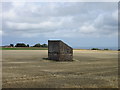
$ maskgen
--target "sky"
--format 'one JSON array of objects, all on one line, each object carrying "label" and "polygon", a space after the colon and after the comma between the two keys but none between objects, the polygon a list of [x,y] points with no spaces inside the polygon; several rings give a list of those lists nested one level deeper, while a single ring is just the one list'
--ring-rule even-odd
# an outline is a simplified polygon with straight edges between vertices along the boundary
[{"label": "sky", "polygon": [[15,44],[20,42],[23,43],[33,45],[37,43],[43,44],[48,42],[48,40],[61,40],[63,41],[74,48],[89,47],[117,47],[118,45],[118,3],[116,2],[3,2],[2,5],[2,30],[0,30],[0,36],[2,36],[2,45],[8,45],[11,43]]}]

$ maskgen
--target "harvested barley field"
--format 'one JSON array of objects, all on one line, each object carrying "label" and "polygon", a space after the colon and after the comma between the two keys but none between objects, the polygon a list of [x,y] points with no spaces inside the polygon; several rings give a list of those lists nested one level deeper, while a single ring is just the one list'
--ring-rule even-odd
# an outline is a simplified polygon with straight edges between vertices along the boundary
[{"label": "harvested barley field", "polygon": [[3,50],[2,52],[3,74],[2,72],[3,78],[2,76],[3,82],[3,88],[117,88],[118,86],[118,51],[102,51],[98,50],[94,51],[90,50],[74,50],[74,61],[72,62],[60,62],[49,60],[47,60],[48,55],[47,52],[49,51],[45,50]]}]

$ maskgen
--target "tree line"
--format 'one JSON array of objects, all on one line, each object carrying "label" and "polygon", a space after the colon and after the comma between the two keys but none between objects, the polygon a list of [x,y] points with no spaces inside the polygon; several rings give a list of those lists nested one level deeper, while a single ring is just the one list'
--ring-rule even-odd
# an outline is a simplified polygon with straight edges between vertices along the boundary
[{"label": "tree line", "polygon": [[[101,50],[103,49],[95,48],[90,49],[93,50]],[[104,48],[103,50],[110,50],[108,48]]]},{"label": "tree line", "polygon": [[38,43],[32,46],[28,45],[30,44],[20,43],[15,44],[17,45],[11,44],[10,43],[10,47],[48,47],[48,45],[46,44],[42,44]]}]

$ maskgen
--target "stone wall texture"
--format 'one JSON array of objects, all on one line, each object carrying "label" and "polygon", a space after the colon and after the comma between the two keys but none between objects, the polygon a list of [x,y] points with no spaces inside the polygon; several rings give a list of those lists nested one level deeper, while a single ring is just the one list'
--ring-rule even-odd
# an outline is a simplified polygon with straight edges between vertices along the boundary
[{"label": "stone wall texture", "polygon": [[72,61],[73,59],[73,49],[62,41],[60,40],[48,40],[48,59],[52,60],[61,61]]}]

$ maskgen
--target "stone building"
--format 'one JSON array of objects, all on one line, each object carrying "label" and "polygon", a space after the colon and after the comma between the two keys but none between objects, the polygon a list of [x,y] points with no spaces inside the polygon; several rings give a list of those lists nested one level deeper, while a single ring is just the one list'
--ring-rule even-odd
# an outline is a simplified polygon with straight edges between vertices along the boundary
[{"label": "stone building", "polygon": [[61,61],[72,61],[73,59],[73,49],[62,41],[60,40],[48,40],[48,59],[52,60]]}]

